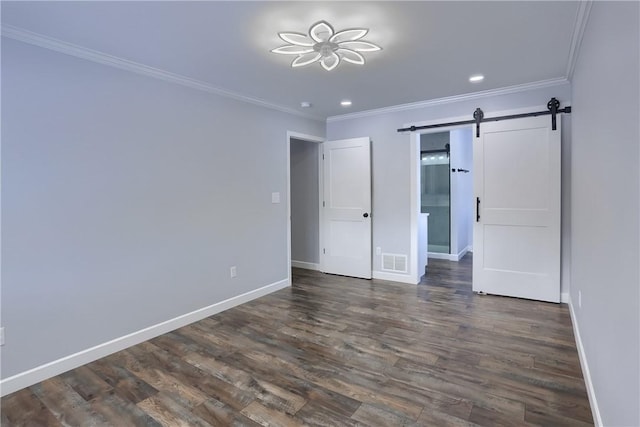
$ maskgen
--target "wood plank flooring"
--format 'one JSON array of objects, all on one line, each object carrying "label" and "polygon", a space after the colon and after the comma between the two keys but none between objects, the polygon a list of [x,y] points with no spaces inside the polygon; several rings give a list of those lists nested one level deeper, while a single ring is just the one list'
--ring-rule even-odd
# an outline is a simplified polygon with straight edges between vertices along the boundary
[{"label": "wood plank flooring", "polygon": [[1,426],[299,426],[442,426],[593,425],[567,306],[492,296],[478,296],[471,292],[471,256],[458,263],[431,259],[427,276],[418,287],[385,281],[354,279],[295,269],[293,288],[285,289],[117,353],[1,398]]}]

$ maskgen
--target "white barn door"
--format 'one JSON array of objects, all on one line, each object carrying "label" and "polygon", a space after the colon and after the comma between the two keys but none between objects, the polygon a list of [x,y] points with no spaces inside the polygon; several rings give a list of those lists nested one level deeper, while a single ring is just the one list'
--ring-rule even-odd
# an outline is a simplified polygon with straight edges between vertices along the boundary
[{"label": "white barn door", "polygon": [[554,302],[560,302],[560,212],[561,116],[557,116],[557,130],[552,130],[549,115],[519,119],[482,123],[480,137],[474,137],[474,189],[476,209],[476,222],[474,222],[473,291],[478,292]]},{"label": "white barn door", "polygon": [[371,190],[370,139],[366,137],[324,142],[323,146],[324,164],[324,190],[323,227],[324,233],[322,259],[322,270],[327,273],[371,279],[372,278]]}]

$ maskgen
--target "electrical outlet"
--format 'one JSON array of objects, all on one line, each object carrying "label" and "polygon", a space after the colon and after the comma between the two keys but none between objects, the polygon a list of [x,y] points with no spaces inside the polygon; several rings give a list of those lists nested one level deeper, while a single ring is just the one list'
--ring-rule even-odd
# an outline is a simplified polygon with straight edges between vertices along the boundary
[{"label": "electrical outlet", "polygon": [[5,343],[5,329],[4,327],[0,327],[0,346],[3,346]]},{"label": "electrical outlet", "polygon": [[237,267],[235,266],[231,266],[230,269],[230,277],[233,278],[237,277]]},{"label": "electrical outlet", "polygon": [[376,255],[381,255],[381,247],[376,247]]},{"label": "electrical outlet", "polygon": [[582,300],[581,292],[579,289],[578,294],[578,304],[579,308],[581,308]]}]

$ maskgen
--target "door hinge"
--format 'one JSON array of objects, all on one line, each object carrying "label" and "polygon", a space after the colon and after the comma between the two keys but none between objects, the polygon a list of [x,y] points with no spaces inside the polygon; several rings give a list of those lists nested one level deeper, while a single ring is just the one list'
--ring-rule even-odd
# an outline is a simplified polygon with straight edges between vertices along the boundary
[{"label": "door hinge", "polygon": [[326,250],[327,249],[323,248],[323,254],[326,254]]},{"label": "door hinge", "polygon": [[325,155],[323,153],[322,155],[322,159],[324,160],[325,159]]},{"label": "door hinge", "polygon": [[325,201],[323,201],[323,207],[325,207]]}]

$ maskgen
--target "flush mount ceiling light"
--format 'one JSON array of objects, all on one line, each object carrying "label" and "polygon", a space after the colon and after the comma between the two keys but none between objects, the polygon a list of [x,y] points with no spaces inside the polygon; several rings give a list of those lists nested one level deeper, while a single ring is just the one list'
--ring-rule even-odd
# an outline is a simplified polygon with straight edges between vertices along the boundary
[{"label": "flush mount ceiling light", "polygon": [[469,81],[472,83],[476,83],[480,82],[484,80],[484,76],[479,74],[478,75],[474,75],[469,78]]},{"label": "flush mount ceiling light", "polygon": [[369,30],[364,28],[346,29],[337,33],[327,21],[320,21],[311,26],[307,35],[301,33],[287,32],[278,33],[279,37],[289,44],[270,50],[274,53],[288,55],[297,55],[291,64],[292,67],[299,67],[319,62],[325,70],[330,71],[336,68],[341,61],[362,65],[366,62],[361,52],[369,52],[381,50],[381,48],[373,43],[362,40]]}]

